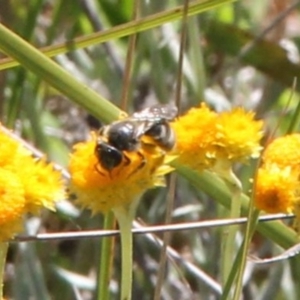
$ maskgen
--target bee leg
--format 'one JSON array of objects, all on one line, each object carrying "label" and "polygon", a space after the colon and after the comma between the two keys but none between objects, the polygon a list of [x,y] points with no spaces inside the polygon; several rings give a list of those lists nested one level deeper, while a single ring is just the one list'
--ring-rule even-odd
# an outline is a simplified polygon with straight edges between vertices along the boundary
[{"label": "bee leg", "polygon": [[[104,172],[100,171],[98,167],[98,164],[95,164],[94,167],[97,172],[102,176],[104,177],[107,176]],[[110,171],[108,172],[110,179],[112,179],[112,172]]]},{"label": "bee leg", "polygon": [[[123,152],[123,156],[124,160],[122,168],[124,166],[125,166],[125,167],[129,165],[131,162],[130,158]],[[122,170],[122,169],[121,167],[116,174],[118,176]]]},{"label": "bee leg", "polygon": [[[127,178],[128,178],[134,174],[139,170],[145,166],[146,162],[145,156],[141,153],[142,152],[137,151],[138,156],[140,157],[141,161],[140,165],[127,176]],[[130,159],[124,154],[125,159],[129,160],[128,161],[127,164],[126,163],[125,161],[125,166],[126,164],[127,166],[130,162]]]},{"label": "bee leg", "polygon": [[146,159],[144,155],[140,152],[138,151],[137,153],[141,159],[141,162],[137,169],[138,170],[144,167],[146,163]]},{"label": "bee leg", "polygon": [[128,166],[131,162],[130,158],[124,153],[123,152],[123,156],[125,160],[124,165],[124,166]]},{"label": "bee leg", "polygon": [[96,165],[95,163],[94,167],[95,169],[100,175],[105,176],[105,174],[101,171],[100,170],[97,163]]}]

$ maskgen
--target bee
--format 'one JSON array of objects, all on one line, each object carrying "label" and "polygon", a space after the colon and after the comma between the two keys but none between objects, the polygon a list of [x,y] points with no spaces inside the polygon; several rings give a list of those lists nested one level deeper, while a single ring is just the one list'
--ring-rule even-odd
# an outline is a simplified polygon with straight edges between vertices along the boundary
[{"label": "bee", "polygon": [[143,167],[146,162],[144,155],[139,151],[142,142],[141,139],[144,136],[148,136],[153,143],[165,151],[169,151],[175,146],[175,136],[174,132],[170,126],[169,122],[173,120],[177,115],[177,108],[173,106],[163,105],[156,105],[135,113],[128,117],[122,120],[116,121],[106,126],[102,127],[99,131],[99,135],[96,142],[95,153],[99,163],[104,169],[110,172],[124,161],[124,165],[129,165],[131,161],[125,152],[135,152],[141,157],[141,163],[138,169]]},{"label": "bee", "polygon": [[143,135],[151,137],[156,144],[158,146],[164,150],[168,151],[172,150],[175,144],[175,134],[170,126],[169,122],[175,119],[178,112],[177,107],[173,106],[165,105],[157,105],[147,108],[139,112],[134,113],[131,119],[138,121],[143,123],[142,129]]}]

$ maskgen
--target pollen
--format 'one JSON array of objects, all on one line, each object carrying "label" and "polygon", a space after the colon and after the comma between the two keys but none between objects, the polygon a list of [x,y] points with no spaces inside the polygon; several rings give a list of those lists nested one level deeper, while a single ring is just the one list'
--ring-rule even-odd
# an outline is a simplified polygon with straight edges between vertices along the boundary
[{"label": "pollen", "polygon": [[116,207],[129,205],[134,200],[142,195],[147,189],[164,185],[164,175],[172,171],[171,167],[167,165],[169,156],[157,146],[145,144],[141,143],[140,149],[131,152],[123,151],[129,161],[123,159],[120,165],[109,171],[102,168],[95,154],[96,134],[92,133],[89,141],[75,145],[70,159],[69,168],[71,175],[70,192],[76,196],[77,203],[82,206],[91,209],[93,213],[102,212],[106,212]]}]

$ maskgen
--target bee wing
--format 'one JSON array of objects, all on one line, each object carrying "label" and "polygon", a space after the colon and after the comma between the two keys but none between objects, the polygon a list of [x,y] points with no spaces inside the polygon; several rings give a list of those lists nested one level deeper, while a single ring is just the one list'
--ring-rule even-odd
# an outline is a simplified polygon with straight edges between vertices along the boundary
[{"label": "bee wing", "polygon": [[134,136],[138,138],[139,138],[145,134],[151,127],[153,124],[154,123],[147,120],[136,120],[137,127],[136,125],[135,129],[135,133]]},{"label": "bee wing", "polygon": [[169,105],[162,105],[158,104],[147,108],[139,112],[134,113],[132,116],[133,119],[148,121],[152,121],[165,120],[170,121],[174,119],[177,115],[178,112],[177,107]]}]

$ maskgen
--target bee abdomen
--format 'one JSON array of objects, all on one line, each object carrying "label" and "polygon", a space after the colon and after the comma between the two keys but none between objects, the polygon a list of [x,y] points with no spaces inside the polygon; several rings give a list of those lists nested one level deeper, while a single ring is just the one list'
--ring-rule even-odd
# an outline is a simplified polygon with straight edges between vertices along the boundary
[{"label": "bee abdomen", "polygon": [[169,123],[158,123],[153,125],[150,129],[145,132],[145,135],[150,136],[158,146],[167,151],[168,151],[172,150],[175,145],[175,134],[171,127],[170,127]]}]

